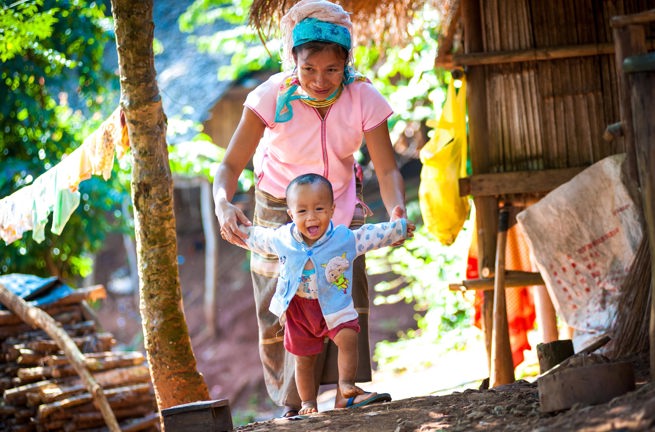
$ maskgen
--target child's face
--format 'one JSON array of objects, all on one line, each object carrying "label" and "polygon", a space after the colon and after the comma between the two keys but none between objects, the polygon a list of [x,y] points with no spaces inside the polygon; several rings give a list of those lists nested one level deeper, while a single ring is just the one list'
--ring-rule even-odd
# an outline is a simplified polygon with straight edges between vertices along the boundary
[{"label": "child's face", "polygon": [[330,197],[329,190],[326,185],[318,183],[309,184],[295,185],[288,191],[287,198],[288,214],[296,225],[304,240],[308,245],[312,245],[316,241],[325,233],[329,226],[329,222],[334,212],[334,204]]}]

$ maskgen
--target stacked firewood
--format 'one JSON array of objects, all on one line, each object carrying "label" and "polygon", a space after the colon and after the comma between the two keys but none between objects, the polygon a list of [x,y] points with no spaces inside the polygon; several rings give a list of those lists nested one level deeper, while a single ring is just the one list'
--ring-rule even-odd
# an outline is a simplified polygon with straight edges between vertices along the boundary
[{"label": "stacked firewood", "polygon": [[[94,404],[94,398],[88,391],[87,387],[56,343],[43,330],[31,328],[10,311],[2,310],[0,314],[0,391],[3,396],[0,402],[0,431],[99,431],[108,430],[101,412]],[[98,286],[79,290],[41,309],[53,317],[72,339],[83,354],[87,368],[101,388],[119,424],[122,431],[159,430],[159,419],[148,368],[143,353],[111,351],[116,342],[112,335],[100,330],[85,300],[104,295],[104,287]]]}]

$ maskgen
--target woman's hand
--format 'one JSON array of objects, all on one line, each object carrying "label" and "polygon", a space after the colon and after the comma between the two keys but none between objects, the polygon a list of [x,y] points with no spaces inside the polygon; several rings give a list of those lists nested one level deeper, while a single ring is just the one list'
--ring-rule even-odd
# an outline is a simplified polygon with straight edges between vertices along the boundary
[{"label": "woman's hand", "polygon": [[246,248],[245,241],[248,235],[239,229],[239,225],[251,226],[252,224],[240,208],[225,200],[220,200],[216,202],[215,211],[220,227],[221,238],[235,245]]},{"label": "woman's hand", "polygon": [[230,202],[237,189],[238,178],[255,151],[266,126],[250,109],[244,107],[241,119],[227,149],[224,157],[217,169],[214,177],[213,192],[215,207],[215,213],[220,226],[221,237],[227,241],[238,246],[246,247],[244,240],[248,235],[239,229],[239,225],[251,226],[252,225],[241,209]]}]

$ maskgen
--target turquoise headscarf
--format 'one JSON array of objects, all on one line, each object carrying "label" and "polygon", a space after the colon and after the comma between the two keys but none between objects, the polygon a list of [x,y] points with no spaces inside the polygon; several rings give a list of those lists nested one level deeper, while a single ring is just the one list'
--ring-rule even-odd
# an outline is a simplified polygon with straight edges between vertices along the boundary
[{"label": "turquoise headscarf", "polygon": [[[306,18],[298,23],[292,31],[293,47],[314,41],[335,43],[350,51],[351,47],[351,36],[350,32],[346,27],[313,18]],[[310,96],[296,93],[300,82],[295,74],[285,79],[278,93],[276,104],[275,122],[280,123],[289,121],[293,115],[291,101],[301,99],[316,100]],[[343,86],[347,85],[351,83],[356,79],[366,79],[357,74],[351,66],[346,66],[344,72]],[[340,90],[338,89],[326,99],[332,98]]]},{"label": "turquoise headscarf", "polygon": [[319,20],[315,18],[306,18],[298,23],[294,28],[292,32],[293,44],[293,48],[305,43],[314,41],[329,42],[335,43],[343,47],[349,52],[351,48],[351,36],[350,32],[346,27],[328,22]]}]

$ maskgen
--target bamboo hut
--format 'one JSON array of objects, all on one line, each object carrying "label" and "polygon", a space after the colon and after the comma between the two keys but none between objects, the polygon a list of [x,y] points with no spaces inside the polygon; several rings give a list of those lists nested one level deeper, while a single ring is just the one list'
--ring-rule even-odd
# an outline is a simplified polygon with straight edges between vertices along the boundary
[{"label": "bamboo hut", "polygon": [[[654,0],[560,0],[545,2],[534,0],[435,0],[430,2],[442,15],[439,45],[435,68],[463,69],[467,77],[467,100],[469,120],[469,140],[472,175],[460,182],[460,194],[472,195],[476,208],[480,273],[493,275],[498,268],[497,256],[503,245],[498,232],[499,216],[503,207],[510,204],[528,205],[601,159],[619,153],[627,153],[629,181],[637,186],[640,177],[636,155],[628,82],[620,67],[625,57],[647,51],[653,38],[653,26],[644,12],[655,8]],[[407,23],[426,1],[411,0],[359,1],[336,1],[351,12],[356,38],[377,43],[402,44]],[[493,297],[504,290],[504,274],[494,278],[495,291],[486,291],[483,309],[487,346],[491,359],[491,375],[498,374],[498,383],[513,381],[513,373],[502,319],[498,304],[505,300]],[[262,34],[269,33],[294,1],[254,0],[250,16],[251,21]],[[654,337],[651,333],[651,370],[655,369]],[[646,268],[634,268],[648,288],[649,275],[643,277]],[[643,196],[644,209],[652,208],[653,196]],[[645,219],[653,239],[653,214],[647,215]],[[496,319],[498,328],[491,325]]]}]

